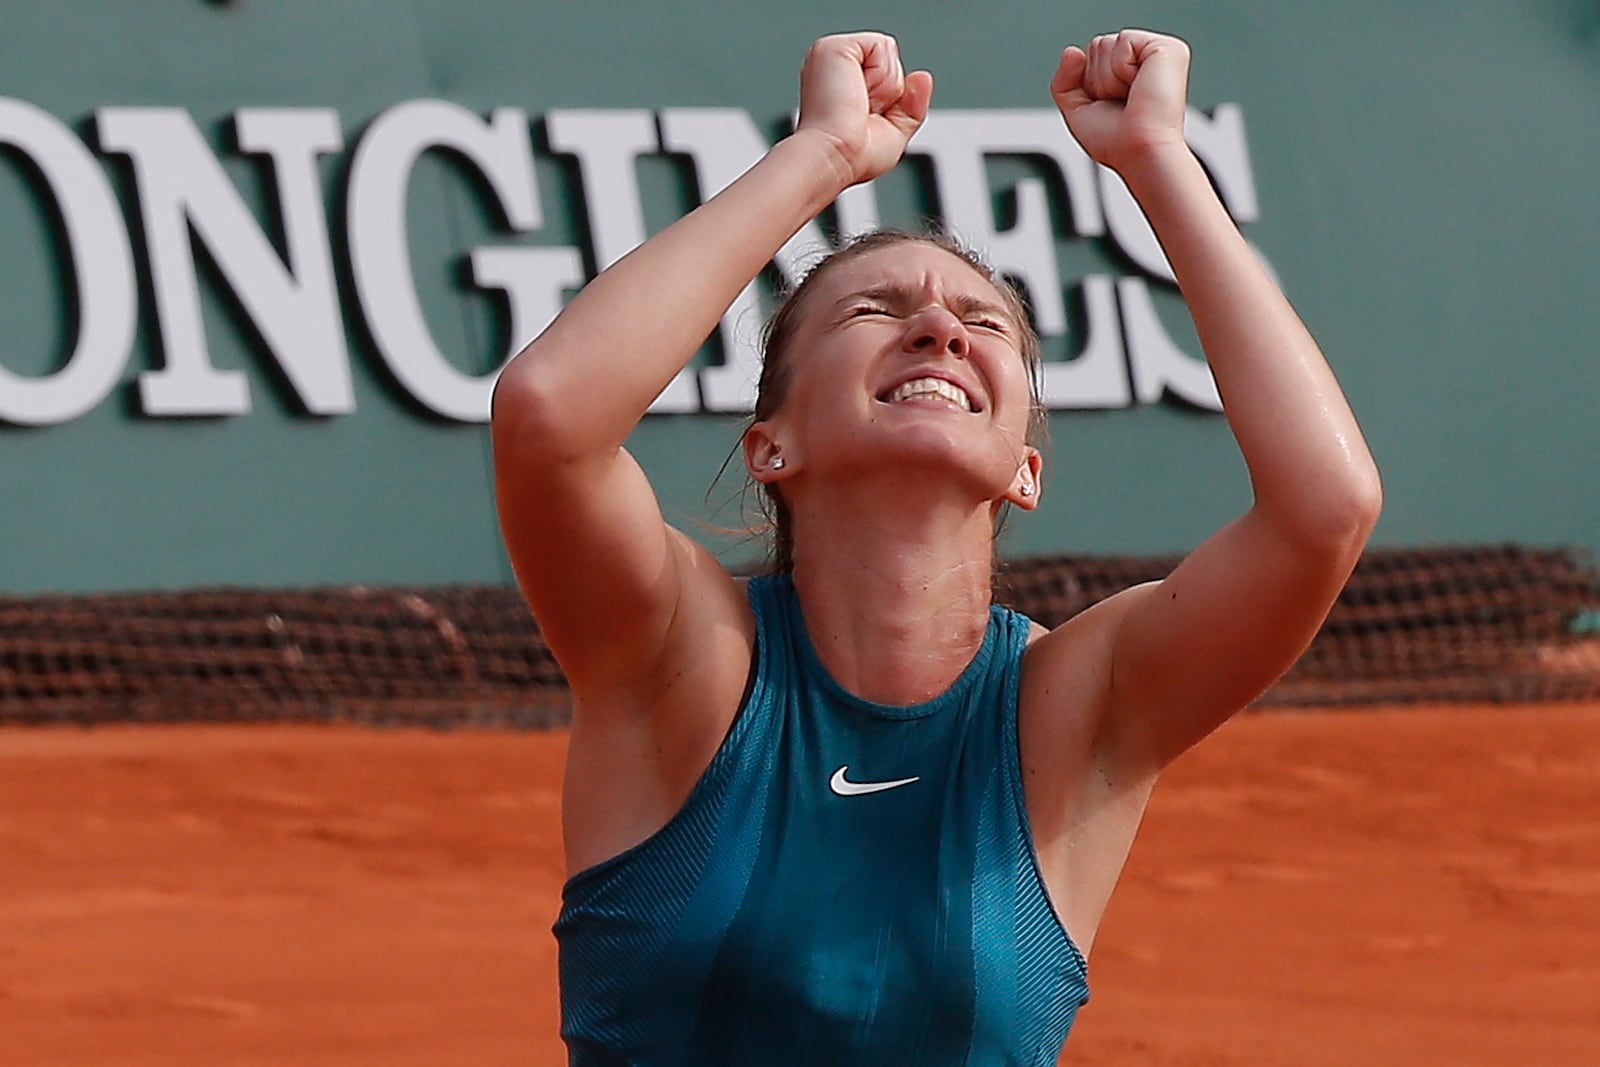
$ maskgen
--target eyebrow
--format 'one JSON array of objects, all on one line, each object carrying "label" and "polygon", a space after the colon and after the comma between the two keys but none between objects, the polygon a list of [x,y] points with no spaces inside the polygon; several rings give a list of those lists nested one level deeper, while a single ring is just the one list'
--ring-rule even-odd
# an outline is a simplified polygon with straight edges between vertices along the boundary
[{"label": "eyebrow", "polygon": [[[834,305],[840,307],[854,302],[865,301],[877,302],[894,309],[908,309],[920,300],[920,290],[894,283],[883,283],[847,293]],[[974,313],[982,313],[999,318],[1014,329],[1019,326],[1010,310],[1002,303],[969,293],[959,292],[948,297],[947,303],[959,317]]]}]

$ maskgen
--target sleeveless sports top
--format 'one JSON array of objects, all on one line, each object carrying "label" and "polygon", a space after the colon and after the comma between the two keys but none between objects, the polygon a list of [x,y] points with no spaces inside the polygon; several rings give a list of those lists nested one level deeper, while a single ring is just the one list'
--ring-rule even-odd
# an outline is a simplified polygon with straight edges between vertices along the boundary
[{"label": "sleeveless sports top", "polygon": [[569,879],[557,924],[563,1031],[572,1067],[775,1067],[818,1064],[994,1067],[1053,1066],[1087,990],[1085,962],[1051,908],[1033,852],[1023,795],[1017,739],[1017,680],[1030,626],[1025,616],[994,606],[981,650],[948,691],[923,704],[889,707],[852,696],[827,673],[811,645],[789,577],[752,579],[748,590],[757,620],[757,652],[750,692],[723,743],[680,811],[650,839]]}]

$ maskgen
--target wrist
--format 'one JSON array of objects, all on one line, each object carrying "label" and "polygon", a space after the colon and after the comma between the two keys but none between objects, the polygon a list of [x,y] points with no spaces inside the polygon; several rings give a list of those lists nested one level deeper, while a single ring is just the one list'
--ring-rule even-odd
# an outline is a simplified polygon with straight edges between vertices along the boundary
[{"label": "wrist", "polygon": [[823,130],[813,127],[802,127],[775,145],[772,151],[774,155],[781,153],[794,159],[797,165],[805,168],[809,188],[819,200],[818,209],[832,202],[838,195],[858,182],[858,177],[841,140]]},{"label": "wrist", "polygon": [[1137,197],[1143,189],[1151,189],[1166,185],[1176,179],[1195,172],[1205,173],[1197,158],[1181,136],[1170,140],[1153,141],[1139,147],[1116,161],[1112,168]]}]

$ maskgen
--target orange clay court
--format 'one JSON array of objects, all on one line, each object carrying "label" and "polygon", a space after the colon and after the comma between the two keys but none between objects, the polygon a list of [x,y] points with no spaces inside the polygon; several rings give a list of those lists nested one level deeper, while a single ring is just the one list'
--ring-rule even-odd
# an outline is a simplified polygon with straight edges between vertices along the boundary
[{"label": "orange clay court", "polygon": [[[22,1067],[256,1067],[260,1064],[413,1067],[561,1064],[552,938],[561,874],[558,808],[564,732],[378,730],[353,726],[138,726],[0,729],[0,1063]],[[1246,713],[1182,760],[1163,778],[1090,962],[1093,996],[1069,1041],[1063,1064],[1217,1067],[1236,1065],[1524,1065],[1590,1067],[1600,1063],[1600,705],[1546,705]]]}]

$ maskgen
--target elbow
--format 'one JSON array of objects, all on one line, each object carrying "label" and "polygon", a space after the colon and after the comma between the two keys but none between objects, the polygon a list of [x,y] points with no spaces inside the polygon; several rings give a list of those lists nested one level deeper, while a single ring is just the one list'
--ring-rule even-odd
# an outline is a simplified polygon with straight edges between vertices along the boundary
[{"label": "elbow", "polygon": [[1280,536],[1306,553],[1345,566],[1352,566],[1364,550],[1380,518],[1383,505],[1383,490],[1378,470],[1370,462],[1338,473],[1335,477],[1311,480],[1296,489],[1280,506],[1274,507],[1267,501],[1258,500],[1257,506],[1271,516]]},{"label": "elbow", "polygon": [[1365,548],[1381,516],[1383,504],[1383,491],[1380,477],[1374,465],[1369,470],[1351,479],[1351,484],[1343,488],[1339,496],[1337,510],[1332,521],[1340,542],[1346,547],[1352,564]]},{"label": "elbow", "polygon": [[496,380],[492,393],[490,409],[491,430],[496,457],[514,452],[520,465],[535,462],[558,463],[581,456],[585,451],[581,421],[573,418],[578,405],[559,388],[546,368],[541,367],[537,340],[521,352],[505,367]]},{"label": "elbow", "polygon": [[1374,460],[1364,452],[1359,463],[1352,463],[1340,489],[1341,510],[1346,522],[1364,546],[1381,516],[1384,496],[1381,476]]},{"label": "elbow", "polygon": [[503,428],[539,416],[546,406],[541,395],[541,383],[530,363],[529,356],[532,350],[531,344],[505,365],[496,378],[491,392],[490,415],[491,426],[497,433]]}]

